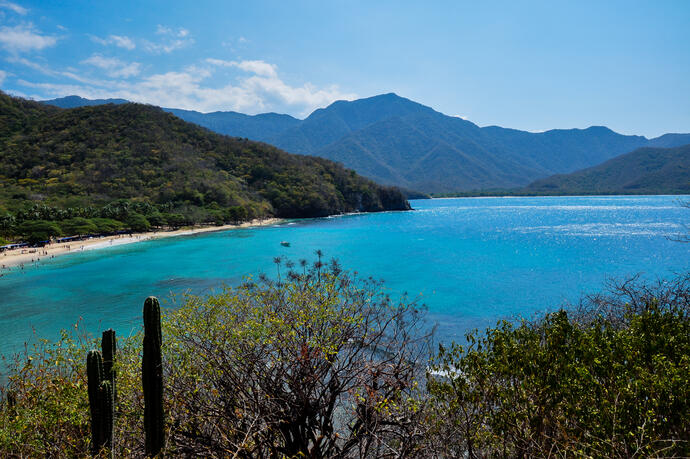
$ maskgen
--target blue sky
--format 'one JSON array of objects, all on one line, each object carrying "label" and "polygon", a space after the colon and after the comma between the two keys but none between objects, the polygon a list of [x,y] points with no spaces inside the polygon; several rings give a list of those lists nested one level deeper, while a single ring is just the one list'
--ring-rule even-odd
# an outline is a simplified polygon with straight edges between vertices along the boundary
[{"label": "blue sky", "polygon": [[90,98],[117,97],[164,106],[204,111],[233,110],[253,114],[272,110],[301,117],[333,101],[395,92],[447,114],[461,116],[481,125],[496,125],[534,131],[605,124],[618,132],[654,136],[667,132],[690,132],[690,1],[489,1],[485,2],[327,1],[48,1],[0,0],[0,88],[10,93],[40,99],[76,94]]}]

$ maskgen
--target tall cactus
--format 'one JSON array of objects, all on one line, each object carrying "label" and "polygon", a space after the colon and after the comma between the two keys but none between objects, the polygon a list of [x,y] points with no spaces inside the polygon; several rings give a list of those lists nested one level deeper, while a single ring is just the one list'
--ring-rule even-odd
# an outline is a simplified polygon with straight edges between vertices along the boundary
[{"label": "tall cactus", "polygon": [[162,372],[162,360],[161,345],[162,339],[160,321],[160,307],[158,299],[154,297],[148,297],[145,301],[143,310],[144,328],[142,371],[142,378],[145,407],[144,412],[144,419],[146,439],[145,444],[147,456],[156,456],[163,450],[165,441],[164,435],[163,385]]},{"label": "tall cactus", "polygon": [[[104,380],[104,373],[102,352],[95,350],[90,350],[87,355],[87,367],[88,395],[90,408],[92,439],[91,451],[93,455],[97,454],[104,448],[111,449],[112,445],[113,431],[113,414],[112,387],[109,381]],[[105,382],[107,387],[103,388]]]},{"label": "tall cactus", "polygon": [[114,395],[111,383],[108,379],[102,381],[99,387],[99,406],[102,414],[102,418],[100,427],[101,431],[100,435],[102,444],[110,453],[111,459],[113,456],[113,452],[112,448],[113,444],[114,405]]},{"label": "tall cactus", "polygon": [[116,334],[112,328],[107,330],[103,331],[101,344],[103,360],[104,379],[110,381],[113,397],[113,403],[116,403],[117,398],[116,373],[114,366],[117,351]]}]

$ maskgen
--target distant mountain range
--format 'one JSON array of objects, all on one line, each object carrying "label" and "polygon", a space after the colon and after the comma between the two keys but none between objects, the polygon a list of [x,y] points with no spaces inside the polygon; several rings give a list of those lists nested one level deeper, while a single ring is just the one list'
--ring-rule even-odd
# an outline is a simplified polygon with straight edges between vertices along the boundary
[{"label": "distant mountain range", "polygon": [[523,190],[529,193],[546,194],[665,194],[690,194],[690,144],[681,147],[671,148],[655,148],[645,147],[617,157],[596,166],[565,175],[557,175],[535,181]]},{"label": "distant mountain range", "polygon": [[[494,126],[480,127],[467,120],[445,115],[423,105],[391,93],[353,101],[338,101],[325,108],[316,110],[304,120],[285,115],[270,113],[251,116],[234,112],[203,113],[169,108],[164,109],[187,121],[195,123],[222,134],[266,142],[289,152],[318,156],[339,162],[380,183],[431,193],[443,193],[487,189],[502,189],[523,187],[538,179],[591,167],[640,147],[674,147],[690,143],[690,134],[668,134],[652,139],[639,136],[621,135],[605,127],[592,127],[585,129],[550,130],[539,134]],[[93,104],[98,102],[72,96],[44,102],[62,107]],[[121,99],[107,99],[99,103],[121,103]]]}]

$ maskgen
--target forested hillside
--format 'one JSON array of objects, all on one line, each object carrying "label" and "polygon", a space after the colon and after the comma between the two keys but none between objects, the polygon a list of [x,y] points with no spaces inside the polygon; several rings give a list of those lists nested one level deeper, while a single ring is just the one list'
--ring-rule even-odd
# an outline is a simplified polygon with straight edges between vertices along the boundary
[{"label": "forested hillside", "polygon": [[[165,109],[188,121],[204,126],[219,133],[263,141],[293,153],[313,155],[337,161],[378,182],[428,193],[449,193],[522,187],[538,179],[591,167],[640,147],[674,147],[690,143],[690,134],[668,134],[650,140],[642,136],[622,135],[602,126],[595,126],[585,129],[557,129],[536,133],[494,126],[482,127],[459,117],[445,115],[413,101],[391,93],[353,101],[337,101],[325,108],[316,110],[304,120],[272,113],[250,116],[234,112],[201,113],[187,110]],[[45,102],[63,106],[72,106],[76,99],[69,97]]]},{"label": "forested hillside", "polygon": [[107,218],[132,226],[128,221],[142,217],[153,225],[190,223],[231,222],[264,216],[293,217],[315,217],[354,211],[406,210],[410,206],[398,190],[379,186],[330,161],[313,157],[288,154],[274,147],[262,143],[219,135],[151,106],[132,104],[90,106],[65,110],[0,94],[0,216],[4,215],[1,230],[6,237],[26,233],[20,226],[26,221],[60,221],[78,218]]},{"label": "forested hillside", "polygon": [[542,194],[690,194],[690,144],[675,148],[640,148],[630,153],[619,156],[600,165],[565,175],[557,175],[536,181],[525,188],[525,191]]}]

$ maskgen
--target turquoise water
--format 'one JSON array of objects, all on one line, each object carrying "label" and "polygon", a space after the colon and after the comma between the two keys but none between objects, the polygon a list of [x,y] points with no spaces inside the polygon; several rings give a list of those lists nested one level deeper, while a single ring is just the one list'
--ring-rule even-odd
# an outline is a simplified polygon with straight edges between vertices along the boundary
[{"label": "turquoise water", "polygon": [[[162,298],[190,289],[197,293],[208,292],[222,283],[235,284],[246,274],[274,273],[273,256],[313,259],[314,250],[321,249],[327,257],[337,257],[345,267],[383,279],[394,295],[404,291],[420,296],[428,306],[430,320],[439,324],[439,335],[443,340],[460,339],[467,329],[488,326],[498,319],[542,311],[601,288],[608,276],[622,278],[639,273],[648,278],[664,277],[690,269],[690,244],[675,243],[667,238],[683,232],[690,221],[690,210],[679,207],[679,197],[656,196],[648,197],[568,197],[444,199],[412,201],[415,211],[354,215],[286,223],[281,225],[143,242],[63,256],[23,271],[15,270],[0,278],[0,355],[19,350],[35,335],[52,338],[82,317],[87,329],[95,331],[111,327],[126,335],[138,325],[143,299],[150,294]],[[291,247],[282,247],[279,241],[290,241]]]}]

